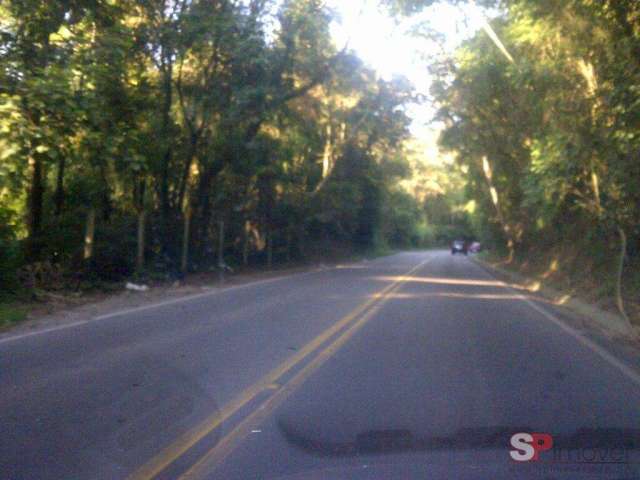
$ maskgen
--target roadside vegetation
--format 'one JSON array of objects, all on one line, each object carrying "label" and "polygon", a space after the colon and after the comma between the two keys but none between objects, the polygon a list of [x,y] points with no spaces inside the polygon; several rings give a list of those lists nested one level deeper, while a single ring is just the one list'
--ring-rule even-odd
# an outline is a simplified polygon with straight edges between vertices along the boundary
[{"label": "roadside vegetation", "polygon": [[[495,18],[451,56],[439,43],[441,39],[426,23],[413,33],[433,40],[433,51],[425,52],[425,71],[436,78],[428,101],[434,102],[444,161],[430,162],[421,143],[411,135],[406,107],[420,98],[403,77],[382,80],[345,45],[335,45],[329,30],[334,14],[321,0],[157,0],[112,2],[0,0],[0,286],[5,306],[17,298],[42,298],[60,292],[107,289],[125,282],[176,281],[190,273],[256,269],[401,248],[444,246],[457,237],[478,238],[498,258],[517,269],[595,296],[599,301],[638,318],[640,237],[640,3],[631,0],[577,1],[528,0],[479,1]],[[392,14],[403,15],[438,6],[431,0],[386,0]],[[19,310],[4,306],[5,318],[20,319]]]},{"label": "roadside vegetation", "polygon": [[[575,1],[506,0],[480,2],[497,10],[498,14],[485,31],[480,31],[452,56],[433,58],[431,70],[440,76],[431,92],[439,108],[437,119],[444,125],[439,144],[454,155],[457,163],[466,173],[466,195],[473,203],[472,221],[476,231],[506,263],[592,297],[628,313],[640,320],[637,309],[640,248],[640,2],[628,0]],[[433,2],[408,0],[394,3],[408,11]]]},{"label": "roadside vegetation", "polygon": [[17,305],[14,300],[3,302],[0,298],[0,331],[18,323],[26,319],[27,315],[26,308],[22,305]]},{"label": "roadside vegetation", "polygon": [[412,86],[402,78],[384,82],[345,46],[334,44],[328,29],[333,16],[320,0],[263,1],[163,0],[110,2],[3,0],[0,4],[0,281],[3,292],[26,292],[43,299],[42,291],[82,291],[129,279],[142,282],[180,279],[190,272],[258,267],[426,244],[425,215],[419,202],[398,184],[412,173],[405,147],[410,120],[403,109],[417,98]]}]

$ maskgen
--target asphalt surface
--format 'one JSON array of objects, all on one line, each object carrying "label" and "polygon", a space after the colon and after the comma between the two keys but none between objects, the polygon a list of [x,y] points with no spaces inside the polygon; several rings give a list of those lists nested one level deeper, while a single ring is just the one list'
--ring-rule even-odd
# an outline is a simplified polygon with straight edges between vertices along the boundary
[{"label": "asphalt surface", "polygon": [[[541,478],[624,478],[640,478],[638,448],[640,421],[640,376],[637,371],[563,324],[551,306],[524,298],[525,292],[506,286],[468,258],[442,251],[404,253],[368,262],[276,279],[110,316],[46,332],[0,338],[0,479],[208,478],[212,479],[409,478]],[[509,459],[511,433],[546,432],[554,437],[554,450],[540,453],[540,462],[518,463]]]}]

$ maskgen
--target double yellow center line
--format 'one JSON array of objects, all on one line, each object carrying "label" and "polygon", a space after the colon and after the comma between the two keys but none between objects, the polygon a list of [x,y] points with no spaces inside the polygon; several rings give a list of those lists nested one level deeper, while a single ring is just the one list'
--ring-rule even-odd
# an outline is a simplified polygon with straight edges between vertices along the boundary
[{"label": "double yellow center line", "polygon": [[318,349],[333,336],[356,320],[350,327],[324,349],[290,380],[280,387],[235,428],[223,438],[184,474],[182,478],[200,478],[211,472],[235,447],[250,431],[251,427],[260,421],[286,398],[329,358],[374,315],[377,310],[411,275],[429,262],[431,257],[404,273],[401,279],[389,285],[316,337],[288,359],[257,382],[243,391],[225,406],[185,433],[130,475],[128,480],[149,480],[155,477],[252,400],[261,393],[274,388],[280,378],[302,362],[305,358]]}]

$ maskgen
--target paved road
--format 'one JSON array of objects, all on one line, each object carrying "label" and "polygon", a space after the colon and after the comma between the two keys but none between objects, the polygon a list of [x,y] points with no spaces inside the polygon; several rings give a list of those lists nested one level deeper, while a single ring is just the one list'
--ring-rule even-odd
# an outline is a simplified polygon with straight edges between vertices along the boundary
[{"label": "paved road", "polygon": [[[566,446],[579,456],[595,446],[604,461],[614,457],[609,448],[626,439],[624,462],[605,466],[612,469],[612,477],[583,470],[603,465],[583,464],[588,458],[577,458],[581,478],[640,478],[628,440],[637,442],[640,425],[640,375],[563,325],[550,306],[525,300],[523,292],[504,285],[472,261],[443,251],[403,253],[374,261],[278,279],[121,314],[41,334],[0,338],[0,479],[221,478],[538,478],[540,462],[521,464],[509,460],[509,435],[519,431],[552,433],[557,449],[539,454],[548,461]],[[575,478],[559,470],[546,478]]]}]

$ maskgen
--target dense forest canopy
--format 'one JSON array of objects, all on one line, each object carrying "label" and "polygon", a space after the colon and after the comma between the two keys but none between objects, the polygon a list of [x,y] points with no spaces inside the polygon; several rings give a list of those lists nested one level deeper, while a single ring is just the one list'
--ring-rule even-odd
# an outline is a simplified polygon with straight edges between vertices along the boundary
[{"label": "dense forest canopy", "polygon": [[[425,74],[434,78],[430,99],[435,105],[441,147],[455,161],[434,165],[420,158],[423,153],[410,133],[407,107],[419,97],[406,79],[383,80],[346,45],[336,45],[330,32],[335,13],[319,0],[154,0],[82,1],[0,0],[0,270],[6,283],[19,280],[20,271],[44,264],[63,272],[116,279],[154,271],[181,273],[218,266],[219,261],[234,264],[268,263],[385,245],[422,246],[458,235],[474,236],[514,256],[573,242],[594,247],[609,266],[621,248],[637,261],[640,238],[640,4],[630,0],[503,0],[452,0],[446,3],[490,9],[493,20],[452,54],[426,54]],[[380,2],[390,15],[410,15],[439,5],[432,0],[388,0]]]},{"label": "dense forest canopy", "polygon": [[329,31],[332,14],[321,1],[211,0],[67,1],[3,0],[1,4],[0,97],[0,215],[2,223],[0,256],[4,278],[23,265],[55,264],[66,270],[116,279],[151,269],[176,273],[218,265],[218,238],[223,238],[222,260],[234,263],[267,262],[330,250],[330,245],[366,248],[392,240],[399,245],[417,244],[422,214],[416,201],[396,185],[410,171],[403,147],[409,135],[405,106],[416,99],[413,87],[403,78],[384,82],[344,45],[335,45]]},{"label": "dense forest canopy", "polygon": [[516,249],[529,247],[543,238],[548,242],[557,242],[568,236],[579,238],[585,234],[605,236],[608,242],[620,243],[619,236],[630,236],[632,247],[636,249],[640,231],[639,95],[640,7],[636,2],[601,2],[581,1],[561,2],[505,1],[506,12],[492,24],[513,60],[504,55],[487,35],[479,34],[465,44],[448,64],[443,66],[441,79],[433,88],[440,107],[438,117],[446,125],[441,138],[442,145],[455,153],[459,162],[468,168],[468,190],[484,214],[489,235]]},{"label": "dense forest canopy", "polygon": [[[439,144],[456,157],[456,163],[465,170],[466,197],[473,202],[472,222],[476,232],[492,245],[504,248],[510,259],[528,264],[543,256],[550,260],[545,277],[564,267],[572,290],[581,283],[603,295],[611,295],[614,283],[607,280],[615,270],[618,307],[624,314],[620,292],[626,281],[626,296],[637,308],[640,261],[640,2],[629,0],[505,0],[476,2],[496,13],[495,18],[453,54],[432,62],[430,71],[437,76],[431,92],[438,111],[436,116],[443,126]],[[386,3],[396,11],[411,14],[434,4],[425,0],[391,0]]]}]

